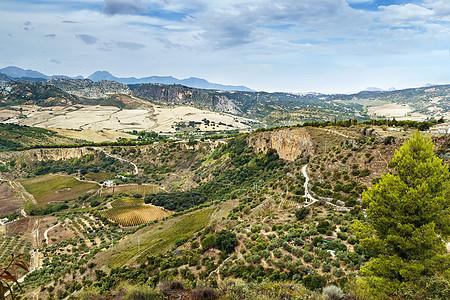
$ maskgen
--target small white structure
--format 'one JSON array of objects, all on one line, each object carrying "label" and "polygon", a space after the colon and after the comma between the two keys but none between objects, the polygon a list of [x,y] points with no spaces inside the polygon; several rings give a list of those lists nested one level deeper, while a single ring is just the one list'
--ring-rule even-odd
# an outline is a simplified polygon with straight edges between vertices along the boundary
[{"label": "small white structure", "polygon": [[113,180],[108,180],[104,182],[104,186],[107,187],[111,187],[115,186],[115,184]]},{"label": "small white structure", "polygon": [[440,123],[442,124],[438,124],[430,128],[429,131],[431,133],[450,133],[450,123]]}]

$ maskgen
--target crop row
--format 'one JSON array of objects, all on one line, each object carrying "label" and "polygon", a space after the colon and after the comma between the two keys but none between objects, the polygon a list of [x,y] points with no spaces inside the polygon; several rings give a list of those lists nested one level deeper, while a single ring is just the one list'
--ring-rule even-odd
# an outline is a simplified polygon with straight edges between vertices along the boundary
[{"label": "crop row", "polygon": [[0,261],[1,262],[7,261],[11,254],[15,254],[24,253],[28,252],[31,248],[31,243],[27,242],[18,236],[10,237],[12,236],[8,236],[4,237],[0,237]]},{"label": "crop row", "polygon": [[163,210],[155,207],[145,206],[140,206],[136,207],[123,207],[110,209],[102,212],[103,217],[117,223],[122,226],[128,227],[133,226],[137,226],[145,223],[163,218],[165,214]]}]

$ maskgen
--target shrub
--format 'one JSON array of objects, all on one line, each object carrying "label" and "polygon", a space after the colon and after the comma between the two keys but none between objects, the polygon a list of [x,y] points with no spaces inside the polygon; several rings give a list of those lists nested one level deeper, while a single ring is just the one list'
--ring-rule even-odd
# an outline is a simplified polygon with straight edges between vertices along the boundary
[{"label": "shrub", "polygon": [[196,287],[191,293],[191,298],[189,299],[196,300],[213,300],[218,299],[218,295],[215,289],[214,289],[210,287]]},{"label": "shrub", "polygon": [[149,287],[144,286],[140,286],[138,287],[134,287],[129,290],[126,294],[124,298],[124,300],[155,300],[159,298],[158,293],[153,289]]},{"label": "shrub", "polygon": [[308,263],[312,261],[313,259],[313,258],[312,254],[311,254],[307,252],[307,254],[306,252],[303,256],[303,260]]},{"label": "shrub", "polygon": [[343,292],[342,291],[339,287],[333,285],[329,285],[324,288],[322,293],[323,297],[324,300],[339,300],[343,296]]},{"label": "shrub", "polygon": [[311,290],[320,290],[325,286],[326,282],[327,282],[325,277],[318,275],[309,275],[303,279],[303,282],[306,287]]},{"label": "shrub", "polygon": [[295,215],[298,220],[302,220],[306,218],[307,214],[308,216],[310,212],[310,209],[306,207],[304,207],[295,211]]},{"label": "shrub", "polygon": [[237,238],[235,233],[227,230],[223,230],[216,234],[216,244],[218,249],[221,250],[225,251],[227,253],[232,253],[238,244]]},{"label": "shrub", "polygon": [[202,248],[205,250],[209,249],[215,246],[216,244],[216,237],[214,235],[210,235],[202,240],[201,243]]}]

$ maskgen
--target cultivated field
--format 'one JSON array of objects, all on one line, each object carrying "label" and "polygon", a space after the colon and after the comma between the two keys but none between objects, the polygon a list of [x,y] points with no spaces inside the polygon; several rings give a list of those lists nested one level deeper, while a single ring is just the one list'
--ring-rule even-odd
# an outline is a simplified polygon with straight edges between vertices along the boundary
[{"label": "cultivated field", "polygon": [[116,194],[121,193],[125,193],[129,195],[141,194],[143,196],[147,194],[163,192],[163,190],[159,187],[155,185],[143,185],[131,184],[129,185],[120,185],[113,188],[108,188],[103,190],[102,193],[105,194],[112,194],[113,192]]},{"label": "cultivated field", "polygon": [[21,182],[27,191],[33,195],[37,202],[43,204],[53,202],[61,202],[67,200],[71,200],[76,198],[82,194],[100,188],[97,184],[85,182],[81,182],[70,176],[56,175],[47,175],[25,180]]},{"label": "cultivated field", "polygon": [[127,227],[132,226],[137,226],[151,221],[163,219],[163,218],[168,216],[173,213],[164,210],[158,207],[151,205],[147,205],[143,203],[143,199],[129,198],[121,198],[111,203],[112,208],[105,211],[101,212],[102,216],[103,216],[110,220],[119,224],[119,225]]},{"label": "cultivated field", "polygon": [[99,131],[91,130],[74,130],[68,129],[48,128],[56,132],[60,135],[65,137],[77,139],[86,141],[91,142],[104,142],[115,141],[121,138],[125,138],[130,139],[136,137],[122,132],[103,130],[97,130]]},{"label": "cultivated field", "polygon": [[368,107],[368,111],[369,115],[383,116],[390,117],[402,117],[407,115],[407,114],[412,112],[414,110],[408,105],[404,104],[404,105],[389,103],[391,104],[385,104],[380,106],[376,106]]},{"label": "cultivated field", "polygon": [[[100,132],[102,131],[133,131],[150,130],[158,132],[176,132],[175,127],[176,123],[193,121],[199,122],[203,119],[207,119],[217,124],[214,128],[210,126],[204,126],[200,128],[203,131],[240,129],[243,130],[250,128],[245,123],[246,119],[230,115],[203,110],[187,106],[169,107],[165,107],[149,104],[147,109],[121,109],[116,107],[102,106],[88,106],[78,105],[66,107],[57,107],[42,108],[35,106],[17,106],[12,109],[7,109],[1,110],[0,121],[5,123],[9,123],[54,129],[62,129],[57,132],[64,136],[92,141],[97,141],[114,140],[119,137],[111,133]],[[21,108],[23,116],[19,117],[18,112]],[[63,129],[80,130],[84,131],[65,131]],[[232,126],[218,125],[221,122]]]},{"label": "cultivated field", "polygon": [[22,206],[24,202],[23,198],[21,197],[19,192],[15,191],[8,182],[5,181],[1,182],[0,180],[0,216],[7,215],[12,213],[20,209]]},{"label": "cultivated field", "polygon": [[106,180],[112,177],[114,177],[115,173],[109,172],[101,172],[97,173],[89,173],[83,176],[88,180],[94,181],[98,181],[97,182]]},{"label": "cultivated field", "polygon": [[14,254],[27,253],[31,250],[31,246],[32,246],[30,242],[27,242],[18,235],[13,235],[15,236],[0,236],[0,262],[4,262],[11,258],[11,254]]}]

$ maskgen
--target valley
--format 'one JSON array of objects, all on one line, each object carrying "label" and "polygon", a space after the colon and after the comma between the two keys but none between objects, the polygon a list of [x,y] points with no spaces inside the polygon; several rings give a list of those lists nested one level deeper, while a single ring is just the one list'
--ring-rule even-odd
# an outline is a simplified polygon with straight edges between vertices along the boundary
[{"label": "valley", "polygon": [[[176,291],[187,296],[196,291],[194,282],[204,282],[210,285],[232,279],[258,284],[265,278],[272,282],[294,282],[297,293],[314,294],[317,288],[331,283],[344,288],[359,274],[359,270],[370,257],[352,231],[352,222],[365,219],[361,194],[389,170],[389,162],[398,148],[411,134],[411,130],[394,131],[382,126],[355,125],[351,126],[292,127],[260,130],[232,137],[209,140],[163,142],[138,146],[114,145],[74,148],[55,148],[0,152],[0,160],[4,162],[2,187],[17,200],[16,212],[24,206],[25,215],[14,214],[19,220],[5,224],[5,236],[14,239],[14,244],[5,239],[3,255],[20,252],[30,253],[25,257],[33,270],[23,280],[23,297],[56,298],[78,297],[94,288],[98,296],[119,293],[115,288],[123,280],[134,274],[131,284],[155,284],[169,280],[183,282],[184,289]],[[433,137],[437,153],[450,153],[450,141],[447,135],[437,135]],[[0,208],[6,214],[11,211],[10,202],[3,201]],[[267,293],[261,285],[255,292]],[[229,241],[221,245],[222,235]],[[234,248],[225,247],[230,243],[235,244]]]},{"label": "valley", "polygon": [[238,293],[240,299],[285,299],[286,292],[294,298],[321,298],[320,291],[329,285],[334,287],[359,300],[364,267],[377,258],[367,247],[358,224],[366,224],[370,209],[363,196],[394,169],[392,161],[399,149],[419,130],[431,137],[435,153],[447,167],[450,163],[450,140],[448,134],[426,133],[430,127],[443,123],[448,113],[444,86],[425,89],[346,95],[329,95],[199,90],[178,85],[146,84],[128,86],[111,81],[94,82],[87,79],[51,79],[42,83],[3,81],[0,103],[0,214],[4,220],[0,228],[0,256],[4,262],[13,254],[25,253],[22,258],[30,267],[30,272],[20,272],[22,290],[14,289],[21,299],[122,299],[123,295],[143,291],[168,299],[202,299],[202,292],[226,298]]}]

